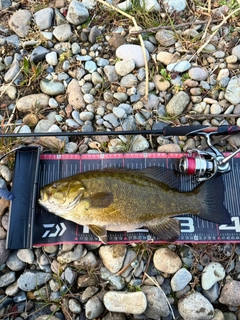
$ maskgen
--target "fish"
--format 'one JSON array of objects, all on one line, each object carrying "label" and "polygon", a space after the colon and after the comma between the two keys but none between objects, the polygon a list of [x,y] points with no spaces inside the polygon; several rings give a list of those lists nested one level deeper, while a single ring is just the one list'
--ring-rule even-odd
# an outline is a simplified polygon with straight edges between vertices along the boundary
[{"label": "fish", "polygon": [[60,217],[88,227],[103,243],[107,243],[107,231],[127,231],[142,227],[146,227],[160,239],[169,242],[173,242],[179,238],[181,228],[179,219],[174,218],[180,215],[191,214],[212,222],[223,224],[231,223],[230,215],[223,203],[224,195],[224,187],[221,176],[212,178],[201,184],[194,186],[193,190],[186,192],[181,191],[181,175],[174,170],[155,166],[141,170],[119,169],[107,169],[82,172],[53,182],[41,188],[38,203],[48,211]]}]

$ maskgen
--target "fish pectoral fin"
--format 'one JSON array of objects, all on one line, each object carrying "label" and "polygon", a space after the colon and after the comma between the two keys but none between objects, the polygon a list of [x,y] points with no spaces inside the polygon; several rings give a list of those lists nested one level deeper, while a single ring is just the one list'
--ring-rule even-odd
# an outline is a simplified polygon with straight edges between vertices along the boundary
[{"label": "fish pectoral fin", "polygon": [[85,207],[88,209],[95,207],[93,208],[105,208],[110,206],[113,201],[113,194],[109,192],[100,192],[90,195],[90,196],[83,199],[84,203],[85,201]]},{"label": "fish pectoral fin", "polygon": [[162,219],[159,223],[150,224],[145,226],[150,230],[150,231],[159,237],[159,240],[164,240],[168,242],[173,242],[179,238],[180,234],[180,221],[174,218],[164,218],[166,219]]},{"label": "fish pectoral fin", "polygon": [[88,225],[89,228],[92,233],[98,237],[100,241],[101,241],[105,244],[107,244],[107,232],[105,227],[102,227],[94,225]]}]

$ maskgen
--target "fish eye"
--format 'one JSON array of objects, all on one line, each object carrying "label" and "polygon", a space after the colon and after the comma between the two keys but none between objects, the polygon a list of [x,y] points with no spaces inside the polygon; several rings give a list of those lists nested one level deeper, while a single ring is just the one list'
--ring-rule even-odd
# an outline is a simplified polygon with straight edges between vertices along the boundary
[{"label": "fish eye", "polygon": [[52,187],[55,188],[57,188],[58,184],[57,183],[53,183]]}]

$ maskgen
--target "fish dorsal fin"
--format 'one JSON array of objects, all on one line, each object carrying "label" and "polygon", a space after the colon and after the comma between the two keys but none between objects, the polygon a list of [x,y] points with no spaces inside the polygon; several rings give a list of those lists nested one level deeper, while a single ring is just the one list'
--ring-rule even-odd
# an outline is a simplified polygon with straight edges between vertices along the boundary
[{"label": "fish dorsal fin", "polygon": [[109,192],[98,192],[100,193],[95,193],[83,199],[85,206],[86,209],[95,208],[104,208],[108,207],[112,204],[113,200],[113,194]]},{"label": "fish dorsal fin", "polygon": [[180,178],[178,173],[174,170],[166,168],[156,166],[150,167],[149,167],[140,171],[146,176],[153,179],[166,184],[169,187],[173,189],[179,190],[180,188]]},{"label": "fish dorsal fin", "polygon": [[177,219],[173,218],[163,218],[165,219],[161,219],[159,222],[151,224],[146,225],[147,228],[153,233],[158,236],[159,240],[164,240],[168,242],[173,242],[179,238],[180,234],[180,223]]},{"label": "fish dorsal fin", "polygon": [[159,167],[157,166],[152,166],[154,167],[149,167],[145,169],[141,170],[142,173],[150,178],[154,179],[158,181],[166,184],[169,188],[174,189],[181,192],[189,192],[195,189],[199,184],[200,183],[193,179],[193,177],[188,175],[182,174],[176,170],[168,168]]},{"label": "fish dorsal fin", "polygon": [[88,225],[89,228],[91,232],[99,238],[99,240],[105,244],[107,244],[107,232],[105,227],[102,227],[94,225]]}]

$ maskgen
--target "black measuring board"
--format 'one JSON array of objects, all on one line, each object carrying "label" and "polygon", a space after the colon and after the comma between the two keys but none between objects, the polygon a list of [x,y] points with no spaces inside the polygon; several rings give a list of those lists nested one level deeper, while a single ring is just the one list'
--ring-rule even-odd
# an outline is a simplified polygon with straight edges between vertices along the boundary
[{"label": "black measuring board", "polygon": [[[140,170],[150,166],[159,166],[169,168],[176,168],[183,154],[149,153],[128,153],[122,154],[78,154],[70,155],[66,154],[62,155],[45,154],[40,156],[38,188],[61,178],[85,171],[102,169],[107,167],[112,168],[123,168]],[[232,223],[229,225],[220,225],[204,220],[192,215],[186,215],[177,217],[181,223],[181,234],[176,243],[201,243],[234,242],[240,242],[240,206],[239,202],[240,196],[240,156],[238,155],[231,160],[231,171],[222,175],[225,192],[223,202],[231,214]],[[46,211],[41,207],[37,205],[36,208],[33,238],[33,245],[38,246],[62,243],[99,243],[98,238],[91,233],[88,228],[76,224],[56,216]],[[143,228],[127,232],[108,232],[108,243],[123,243],[149,241],[156,243],[165,243],[146,229]],[[189,186],[185,186],[187,191]]]}]

